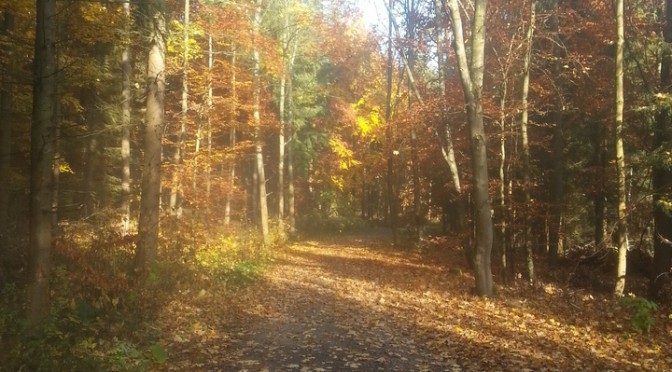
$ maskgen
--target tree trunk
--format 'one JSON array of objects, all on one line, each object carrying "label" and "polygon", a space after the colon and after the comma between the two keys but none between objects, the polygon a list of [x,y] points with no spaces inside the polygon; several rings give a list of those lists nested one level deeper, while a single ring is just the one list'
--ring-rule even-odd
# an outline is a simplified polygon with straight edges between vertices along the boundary
[{"label": "tree trunk", "polygon": [[386,124],[387,126],[386,133],[389,150],[387,166],[387,188],[388,210],[388,221],[393,233],[393,244],[398,245],[397,222],[397,211],[396,192],[394,186],[394,161],[395,151],[393,149],[394,145],[393,130],[391,121],[392,113],[393,58],[392,29],[394,25],[393,21],[392,8],[395,1],[389,0],[388,11],[388,44],[387,75],[386,115]]},{"label": "tree trunk", "polygon": [[[654,242],[653,270],[649,288],[649,296],[653,299],[657,298],[664,282],[669,282],[669,272],[672,261],[672,211],[670,207],[670,195],[672,195],[672,168],[669,163],[669,157],[665,158],[661,157],[654,165],[653,172]],[[663,49],[661,69],[661,91],[668,95],[672,92],[672,0],[666,0],[665,19],[665,26],[663,34]],[[669,144],[672,139],[672,112],[666,102],[662,107],[655,126],[656,151],[660,153],[669,150]]]},{"label": "tree trunk", "polygon": [[475,0],[471,44],[471,62],[468,61],[458,0],[448,0],[451,12],[456,51],[464,94],[468,120],[471,149],[471,163],[473,175],[473,202],[475,231],[474,252],[474,264],[476,284],[476,294],[483,296],[493,296],[493,284],[491,270],[491,254],[493,238],[493,228],[491,212],[491,204],[488,192],[488,173],[486,139],[483,118],[482,89],[484,69],[485,24],[487,0]]},{"label": "tree trunk", "polygon": [[289,231],[291,235],[295,235],[296,231],[295,191],[294,180],[294,109],[293,86],[293,80],[294,62],[296,57],[298,46],[298,39],[299,37],[298,32],[294,35],[294,42],[292,48],[289,66],[288,65],[287,97],[288,102],[287,109],[287,137],[289,140],[287,147],[287,167],[288,187],[287,191],[288,203],[288,211]]},{"label": "tree trunk", "polygon": [[618,261],[616,282],[614,292],[614,296],[622,296],[624,292],[627,261],[628,242],[627,231],[627,217],[626,204],[627,200],[625,174],[625,164],[623,142],[623,129],[624,91],[623,87],[624,77],[623,53],[624,43],[624,5],[623,0],[616,0],[617,41],[616,62],[616,97],[615,101],[616,107],[616,159],[618,191],[618,219],[617,228],[618,250]]},{"label": "tree trunk", "polygon": [[[14,43],[10,42],[4,51],[6,63],[2,66],[3,74],[0,81],[0,246],[6,247],[5,239],[9,231],[8,226],[10,191],[11,184],[10,179],[12,144],[13,94],[14,54],[13,56]],[[11,42],[14,29],[14,16],[12,12],[6,10],[3,14],[3,18],[0,30],[0,34],[8,38]],[[0,254],[4,254],[1,250]]]},{"label": "tree trunk", "polygon": [[122,216],[121,227],[122,235],[128,235],[130,227],[130,187],[131,183],[130,164],[130,159],[131,155],[130,146],[131,108],[131,76],[132,72],[131,61],[131,47],[130,43],[131,35],[131,23],[130,2],[124,2],[123,7],[126,23],[124,31],[125,43],[122,52],[122,104],[121,127],[121,159],[122,163],[121,176],[121,210]]},{"label": "tree trunk", "polygon": [[[236,145],[236,135],[237,97],[237,75],[236,73],[237,51],[235,43],[232,43],[231,47],[232,51],[231,62],[231,119],[229,133],[229,145],[233,150]],[[235,181],[236,165],[234,159],[231,159],[228,167],[228,188],[225,201],[225,214],[224,223],[227,227],[230,223],[231,217],[231,205]]]},{"label": "tree trunk", "polygon": [[189,47],[190,7],[190,0],[184,0],[183,40],[182,83],[181,109],[180,118],[180,125],[178,130],[176,147],[173,159],[174,168],[170,199],[170,210],[172,214],[179,218],[182,216],[184,195],[183,188],[184,168],[186,132],[188,110],[189,94],[188,67],[189,69]]},{"label": "tree trunk", "polygon": [[162,137],[164,121],[165,71],[166,31],[164,13],[164,4],[162,0],[154,0],[148,4],[147,9],[149,32],[149,49],[147,75],[147,87],[146,122],[145,126],[141,205],[138,232],[138,241],[135,259],[135,269],[140,275],[145,275],[153,264],[156,258],[158,241],[161,171]]},{"label": "tree trunk", "polygon": [[[449,169],[452,183],[456,193],[454,207],[453,215],[451,219],[458,235],[463,235],[466,224],[466,201],[465,196],[462,191],[460,177],[453,144],[450,124],[447,117],[447,107],[442,104],[442,119],[443,125],[442,132],[437,134],[440,141],[441,151],[444,159]],[[444,47],[448,48],[446,33],[447,31],[444,25],[444,18],[445,10],[442,5],[443,1],[439,0],[435,0],[436,27],[437,31],[437,56],[439,76],[441,82],[440,87],[444,99],[447,99],[447,87],[449,83],[448,74],[448,50],[444,51]],[[444,213],[444,218],[448,217]]]},{"label": "tree trunk", "polygon": [[556,84],[558,90],[557,94],[556,107],[553,115],[555,124],[553,136],[553,171],[551,191],[552,194],[549,221],[549,247],[548,254],[550,267],[554,268],[556,263],[559,249],[561,242],[561,231],[564,197],[564,167],[563,122],[563,95],[561,77],[562,71],[561,44],[559,28],[559,5],[558,0],[556,0],[554,6],[554,11],[551,17],[551,29],[555,46],[555,51],[554,74],[558,80]]},{"label": "tree trunk", "polygon": [[530,13],[529,24],[526,37],[527,44],[527,48],[524,59],[522,93],[522,112],[520,128],[521,129],[523,170],[524,206],[525,210],[523,218],[524,229],[523,233],[522,242],[526,257],[528,278],[531,285],[535,280],[534,271],[533,249],[530,241],[531,235],[531,220],[530,216],[532,207],[531,194],[530,157],[530,151],[528,135],[528,113],[529,109],[528,100],[530,80],[530,68],[532,55],[536,16],[536,0],[532,0],[530,6]]},{"label": "tree trunk", "polygon": [[34,327],[47,317],[49,311],[50,280],[52,261],[52,238],[51,215],[52,180],[52,169],[54,130],[54,108],[56,88],[56,59],[57,25],[55,0],[36,0],[36,31],[34,65],[33,106],[31,133],[31,161],[30,206],[29,265],[29,299],[28,322]]},{"label": "tree trunk", "polygon": [[254,132],[256,167],[258,178],[259,215],[263,240],[266,245],[270,244],[270,240],[268,220],[268,210],[267,201],[266,182],[264,170],[263,145],[263,141],[261,137],[261,92],[260,69],[260,53],[258,47],[258,41],[262,19],[262,0],[256,0],[254,19],[253,42],[253,107]]}]

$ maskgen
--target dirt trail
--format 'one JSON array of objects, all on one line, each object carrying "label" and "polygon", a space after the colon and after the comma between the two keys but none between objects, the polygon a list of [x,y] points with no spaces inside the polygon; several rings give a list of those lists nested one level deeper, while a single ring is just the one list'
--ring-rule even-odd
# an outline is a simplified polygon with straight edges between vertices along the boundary
[{"label": "dirt trail", "polygon": [[[192,370],[217,371],[406,371],[521,370],[525,367],[534,370],[639,370],[643,365],[625,362],[603,352],[595,345],[592,350],[584,350],[580,340],[590,340],[594,336],[571,322],[530,302],[513,299],[489,300],[474,298],[467,293],[471,280],[457,268],[462,264],[460,251],[440,263],[407,251],[392,248],[387,235],[378,233],[366,236],[342,236],[296,243],[277,259],[274,266],[258,281],[227,298],[203,296],[202,306],[177,309],[192,333],[201,337],[197,345],[176,334],[171,348],[180,350],[173,360],[183,360],[185,364],[173,363],[169,369],[180,370],[188,366]],[[567,327],[565,336],[556,337],[551,331],[564,331]]]}]

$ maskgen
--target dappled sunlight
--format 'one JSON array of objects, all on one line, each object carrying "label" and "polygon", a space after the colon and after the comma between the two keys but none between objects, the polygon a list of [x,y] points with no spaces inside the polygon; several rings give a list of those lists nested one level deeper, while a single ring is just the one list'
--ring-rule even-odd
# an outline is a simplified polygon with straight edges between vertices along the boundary
[{"label": "dappled sunlight", "polygon": [[188,348],[179,355],[195,358],[191,342],[214,346],[215,354],[201,359],[204,367],[283,370],[301,369],[420,370],[546,369],[667,370],[670,366],[670,351],[654,340],[661,340],[660,336],[648,340],[627,331],[616,320],[625,316],[606,299],[579,298],[578,305],[560,291],[503,288],[504,295],[490,299],[473,297],[468,290],[474,281],[470,276],[446,268],[458,265],[450,260],[462,260],[460,251],[446,254],[444,262],[423,262],[418,253],[395,250],[375,242],[351,241],[343,236],[341,244],[330,240],[298,243],[275,255],[276,266],[262,276],[257,283],[231,292],[212,289],[199,294],[185,293],[164,316],[178,316],[175,339],[169,342],[171,348]]}]

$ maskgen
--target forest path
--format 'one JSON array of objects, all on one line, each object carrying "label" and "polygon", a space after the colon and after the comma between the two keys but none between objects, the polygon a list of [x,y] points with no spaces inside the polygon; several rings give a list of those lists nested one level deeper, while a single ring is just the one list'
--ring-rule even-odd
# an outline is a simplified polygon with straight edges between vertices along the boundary
[{"label": "forest path", "polygon": [[[383,231],[372,234],[329,237],[295,243],[280,255],[271,269],[251,285],[235,291],[233,296],[206,295],[195,299],[196,307],[181,310],[191,336],[176,336],[171,349],[181,348],[180,355],[171,354],[170,370],[234,371],[450,371],[473,370],[559,370],[638,370],[641,366],[613,358],[591,342],[594,350],[584,350],[585,344],[573,339],[594,340],[594,336],[574,327],[572,333],[566,329],[560,313],[547,312],[547,305],[516,299],[491,300],[475,298],[467,292],[472,280],[458,268],[464,261],[458,249],[442,249],[442,255],[434,257],[392,247],[389,237]],[[194,339],[196,334],[199,343],[187,342],[187,337]],[[560,303],[559,312],[568,310]]]}]

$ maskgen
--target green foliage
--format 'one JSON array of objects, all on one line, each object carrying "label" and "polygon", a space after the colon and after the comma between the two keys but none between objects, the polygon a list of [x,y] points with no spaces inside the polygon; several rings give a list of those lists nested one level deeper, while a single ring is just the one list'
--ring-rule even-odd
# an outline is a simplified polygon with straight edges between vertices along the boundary
[{"label": "green foliage", "polygon": [[168,353],[164,347],[160,344],[155,344],[150,347],[150,352],[155,362],[159,364],[165,364],[168,358]]},{"label": "green foliage", "polygon": [[633,329],[638,332],[643,333],[648,333],[650,329],[655,323],[654,313],[658,310],[658,306],[653,302],[642,297],[638,297],[633,294],[629,294],[628,296],[621,298],[621,304],[627,308],[631,314],[630,322]]},{"label": "green foliage", "polygon": [[[228,235],[223,235],[210,241],[198,248],[195,254],[196,264],[199,268],[199,272],[209,280],[219,284],[236,287],[242,286],[250,283],[262,272],[264,267],[271,260],[271,250],[277,243],[266,248],[256,232],[251,230]],[[280,242],[280,238],[275,236],[271,239],[276,243]]]}]

